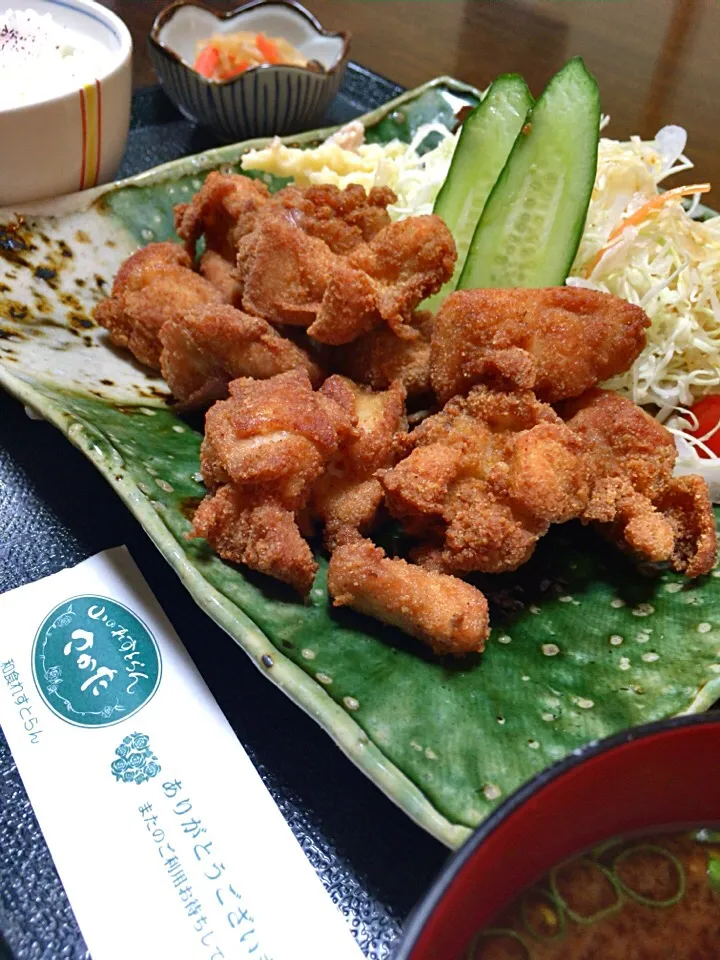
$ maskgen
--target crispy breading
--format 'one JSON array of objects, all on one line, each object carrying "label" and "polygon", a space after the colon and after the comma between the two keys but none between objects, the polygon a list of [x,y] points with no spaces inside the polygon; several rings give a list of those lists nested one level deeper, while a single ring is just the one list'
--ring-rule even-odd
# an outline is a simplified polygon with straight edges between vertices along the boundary
[{"label": "crispy breading", "polygon": [[175,227],[178,236],[184,241],[189,254],[194,260],[197,241],[204,235],[207,250],[213,251],[232,265],[235,261],[237,245],[241,237],[253,229],[258,213],[271,194],[260,180],[237,174],[223,174],[213,170],[208,175],[202,187],[193,197],[190,203],[176,205],[174,209]]},{"label": "crispy breading", "polygon": [[205,536],[217,552],[226,559],[244,564],[288,582],[304,594],[309,590],[316,567],[298,527],[297,518],[309,500],[312,488],[343,439],[353,431],[351,416],[331,398],[314,392],[306,370],[297,368],[266,380],[236,379],[229,384],[229,399],[215,403],[207,413],[205,434],[201,448],[201,471],[210,492],[196,514],[190,536]]},{"label": "crispy breading", "polygon": [[325,523],[325,539],[330,547],[361,532],[366,533],[374,522],[383,498],[382,486],[374,475],[378,469],[390,467],[403,452],[407,434],[407,423],[405,415],[405,390],[397,381],[385,392],[374,392],[338,375],[333,375],[324,383],[319,392],[339,404],[355,424],[354,432],[347,436],[321,476],[314,485],[311,506],[313,514]]},{"label": "crispy breading", "polygon": [[263,319],[249,316],[227,304],[197,308],[165,323],[160,333],[162,346],[161,371],[174,396],[187,408],[202,406],[228,396],[228,383],[236,378],[245,377],[264,380],[297,367],[305,368],[314,386],[322,380],[322,372],[306,351],[281,335]]},{"label": "crispy breading", "polygon": [[613,392],[593,389],[580,397],[563,404],[561,410],[569,428],[582,439],[592,485],[590,500],[582,516],[586,522],[595,521],[608,536],[653,561],[669,561],[674,569],[692,578],[712,569],[717,553],[716,527],[706,482],[699,476],[673,478],[672,474],[677,455],[673,437],[663,425],[629,400]]},{"label": "crispy breading", "polygon": [[159,339],[160,330],[167,321],[179,318],[192,309],[205,305],[222,303],[223,297],[212,285],[193,271],[190,258],[181,245],[164,242],[150,244],[131,255],[121,266],[115,278],[111,295],[96,306],[93,314],[96,322],[107,329],[114,344],[129,349],[140,362],[159,370],[161,346]]},{"label": "crispy breading", "polygon": [[243,288],[243,309],[276,324],[291,324],[306,327],[310,336],[322,343],[333,345],[347,344],[385,323],[398,335],[412,340],[420,336],[413,326],[413,313],[420,301],[434,292],[451,276],[456,254],[452,236],[442,220],[435,216],[412,217],[384,227],[368,242],[357,245],[345,256],[334,253],[324,240],[303,230],[301,218],[274,199],[268,205],[270,212],[259,217],[255,229],[240,240],[237,255],[238,276]]},{"label": "crispy breading", "polygon": [[201,257],[198,263],[199,273],[221,293],[225,302],[241,309],[243,289],[238,276],[236,263],[227,261],[219,254],[212,250],[207,250]]},{"label": "crispy breading", "polygon": [[245,176],[211,171],[202,186],[189,203],[176,205],[174,209],[175,228],[178,236],[182,239],[191,258],[195,260],[197,243],[202,236],[205,240],[205,250],[198,263],[199,272],[221,292],[225,301],[237,307],[242,308],[242,282],[237,272],[236,257],[237,246],[242,236],[251,231],[259,214],[270,195],[265,183]]},{"label": "crispy breading", "polygon": [[333,552],[328,569],[328,590],[336,606],[347,606],[397,627],[426,644],[437,654],[459,656],[482,651],[489,632],[487,601],[480,591],[456,577],[423,569],[398,558],[388,558],[382,549],[363,539],[341,545]]},{"label": "crispy breading", "polygon": [[266,319],[269,323],[295,325],[307,328],[314,320],[320,308],[330,275],[337,258],[322,240],[306,235],[288,214],[264,219],[262,225],[241,240],[238,246],[237,264],[243,287],[243,308],[248,312]]},{"label": "crispy breading", "polygon": [[457,255],[452,235],[440,217],[432,215],[410,217],[391,224],[380,231],[371,242],[357,247],[347,257],[337,261],[333,269],[316,319],[308,329],[308,334],[324,344],[339,345],[351,342],[384,322],[398,335],[413,339],[418,335],[411,325],[412,314],[421,301],[438,291],[452,275]]},{"label": "crispy breading", "polygon": [[254,222],[254,229],[238,239],[236,255],[238,281],[243,290],[244,309],[273,323],[307,327],[316,319],[336,259],[370,240],[390,222],[385,208],[396,196],[387,188],[373,188],[368,195],[358,184],[342,190],[329,184],[302,188],[290,185],[275,193],[263,207]]},{"label": "crispy breading", "polygon": [[308,543],[301,535],[292,512],[258,491],[226,484],[202,502],[193,519],[193,536],[206,538],[220,556],[287,583],[304,595],[311,589],[317,566]]},{"label": "crispy breading", "polygon": [[561,523],[579,515],[587,507],[588,486],[586,461],[580,456],[582,445],[550,407],[539,402],[531,391],[508,392],[475,386],[466,398],[453,398],[439,414],[427,418],[411,435],[415,450],[381,478],[387,506],[410,534],[426,538],[429,542],[416,553],[421,563],[446,572],[501,572],[515,569],[529,559],[539,538],[546,533],[551,523]]},{"label": "crispy breading", "polygon": [[217,483],[230,482],[241,484],[265,483],[272,487],[272,492],[290,509],[296,510],[305,505],[312,485],[338,447],[341,439],[352,431],[352,418],[332,399],[314,391],[306,370],[295,369],[263,381],[241,378],[229,383],[230,399],[213,404],[206,415],[206,430],[201,452],[201,467],[206,484],[212,488]]},{"label": "crispy breading", "polygon": [[[596,487],[599,479],[614,478],[627,479],[636,492],[652,500],[662,491],[671,478],[677,454],[672,434],[658,421],[628,399],[616,393],[597,388],[588,391],[580,397],[562,404],[558,409],[570,428],[583,438],[593,461],[593,477]],[[595,509],[591,500],[590,509]]]},{"label": "crispy breading", "polygon": [[456,395],[466,394],[472,386],[478,383],[533,390],[539,399],[550,403],[579,395],[596,384],[628,369],[646,344],[645,330],[651,323],[641,308],[610,294],[573,287],[559,287],[546,289],[458,290],[447,298],[436,316],[432,340],[430,368],[432,386],[441,404]]},{"label": "crispy breading", "polygon": [[433,317],[429,311],[415,311],[410,324],[420,334],[414,339],[399,337],[386,326],[375,329],[347,345],[328,349],[327,356],[329,364],[357,382],[370,386],[376,390],[384,390],[394,381],[400,381],[405,388],[409,399],[425,396],[430,392],[429,362]]},{"label": "crispy breading", "polygon": [[675,540],[671,563],[674,569],[692,578],[709,573],[717,560],[717,529],[706,480],[694,474],[674,478],[656,500],[655,505],[672,527]]},{"label": "crispy breading", "polygon": [[275,193],[263,209],[260,220],[264,222],[270,217],[289,213],[294,223],[307,235],[324,241],[332,253],[346,255],[358,246],[373,239],[376,234],[391,222],[386,207],[397,199],[393,191],[386,187],[372,188],[368,194],[362,186],[353,184],[343,189],[333,185],[315,185],[303,188],[291,185]]}]

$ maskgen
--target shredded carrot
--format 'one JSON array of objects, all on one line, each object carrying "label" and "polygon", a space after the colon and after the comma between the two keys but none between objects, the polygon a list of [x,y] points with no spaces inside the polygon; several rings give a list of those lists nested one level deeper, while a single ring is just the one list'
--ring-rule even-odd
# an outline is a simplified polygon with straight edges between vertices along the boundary
[{"label": "shredded carrot", "polygon": [[255,39],[255,43],[265,62],[269,64],[276,64],[280,62],[279,53],[276,44],[262,33],[258,33]]},{"label": "shredded carrot", "polygon": [[226,70],[218,70],[219,79],[224,80],[230,79],[245,71],[250,66],[249,61],[245,60],[237,62],[231,57],[231,67]]},{"label": "shredded carrot", "polygon": [[652,198],[632,214],[624,219],[610,234],[606,243],[598,252],[591,262],[585,269],[585,275],[589,277],[604,254],[613,246],[614,242],[625,229],[626,227],[642,223],[649,215],[669,202],[697,194],[703,194],[709,192],[711,188],[709,182],[670,189]]},{"label": "shredded carrot", "polygon": [[196,71],[207,78],[211,77],[219,62],[220,58],[220,54],[216,47],[212,46],[206,46],[198,55],[195,61],[194,68]]},{"label": "shredded carrot", "polygon": [[267,64],[273,65],[284,64],[299,66],[307,66],[307,61],[301,53],[282,37],[268,37],[264,34],[241,31],[236,33],[216,35],[198,45],[194,66],[197,71],[209,79],[223,81],[234,78],[248,69]]}]

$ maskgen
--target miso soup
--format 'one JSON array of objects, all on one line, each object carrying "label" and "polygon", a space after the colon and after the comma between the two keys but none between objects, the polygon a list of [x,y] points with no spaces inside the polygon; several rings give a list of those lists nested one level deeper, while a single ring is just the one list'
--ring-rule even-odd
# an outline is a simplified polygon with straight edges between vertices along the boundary
[{"label": "miso soup", "polygon": [[720,960],[720,831],[707,829],[609,841],[552,869],[540,882],[528,889],[475,936],[460,960]]}]

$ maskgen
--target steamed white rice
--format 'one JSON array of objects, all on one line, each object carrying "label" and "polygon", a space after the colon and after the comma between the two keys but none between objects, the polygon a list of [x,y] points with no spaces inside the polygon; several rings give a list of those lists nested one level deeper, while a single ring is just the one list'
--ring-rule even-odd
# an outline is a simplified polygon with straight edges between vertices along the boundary
[{"label": "steamed white rice", "polygon": [[0,110],[38,102],[72,91],[93,80],[102,71],[103,47],[97,41],[56,23],[50,14],[41,15],[33,10],[7,10],[0,13]]}]

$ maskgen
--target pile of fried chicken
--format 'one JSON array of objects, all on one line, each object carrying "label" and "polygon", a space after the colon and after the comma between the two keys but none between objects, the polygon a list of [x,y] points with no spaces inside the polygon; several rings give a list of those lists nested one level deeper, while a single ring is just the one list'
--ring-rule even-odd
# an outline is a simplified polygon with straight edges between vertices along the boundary
[{"label": "pile of fried chicken", "polygon": [[[706,484],[699,476],[672,477],[677,452],[670,432],[631,401],[596,385],[629,369],[645,344],[646,314],[637,306],[603,293],[578,288],[470,290],[450,294],[435,317],[417,308],[451,278],[456,257],[454,241],[443,220],[433,214],[391,222],[385,207],[396,198],[388,188],[286,187],[273,195],[258,179],[213,172],[190,203],[175,207],[176,230],[183,243],[155,243],[137,251],[120,267],[110,296],[94,312],[116,345],[127,347],[141,363],[161,371],[181,409],[207,408],[200,466],[208,494],[195,513],[190,537],[204,537],[221,557],[284,581],[306,597],[318,568],[308,540],[321,524],[329,553],[328,590],[334,601],[394,625],[445,655],[482,651],[489,632],[487,598],[461,576],[512,571],[526,562],[551,525],[576,519],[593,525],[630,552],[693,577],[709,572],[716,558],[716,530]],[[414,544],[407,559],[388,555],[367,537],[386,518],[394,518]]]}]

